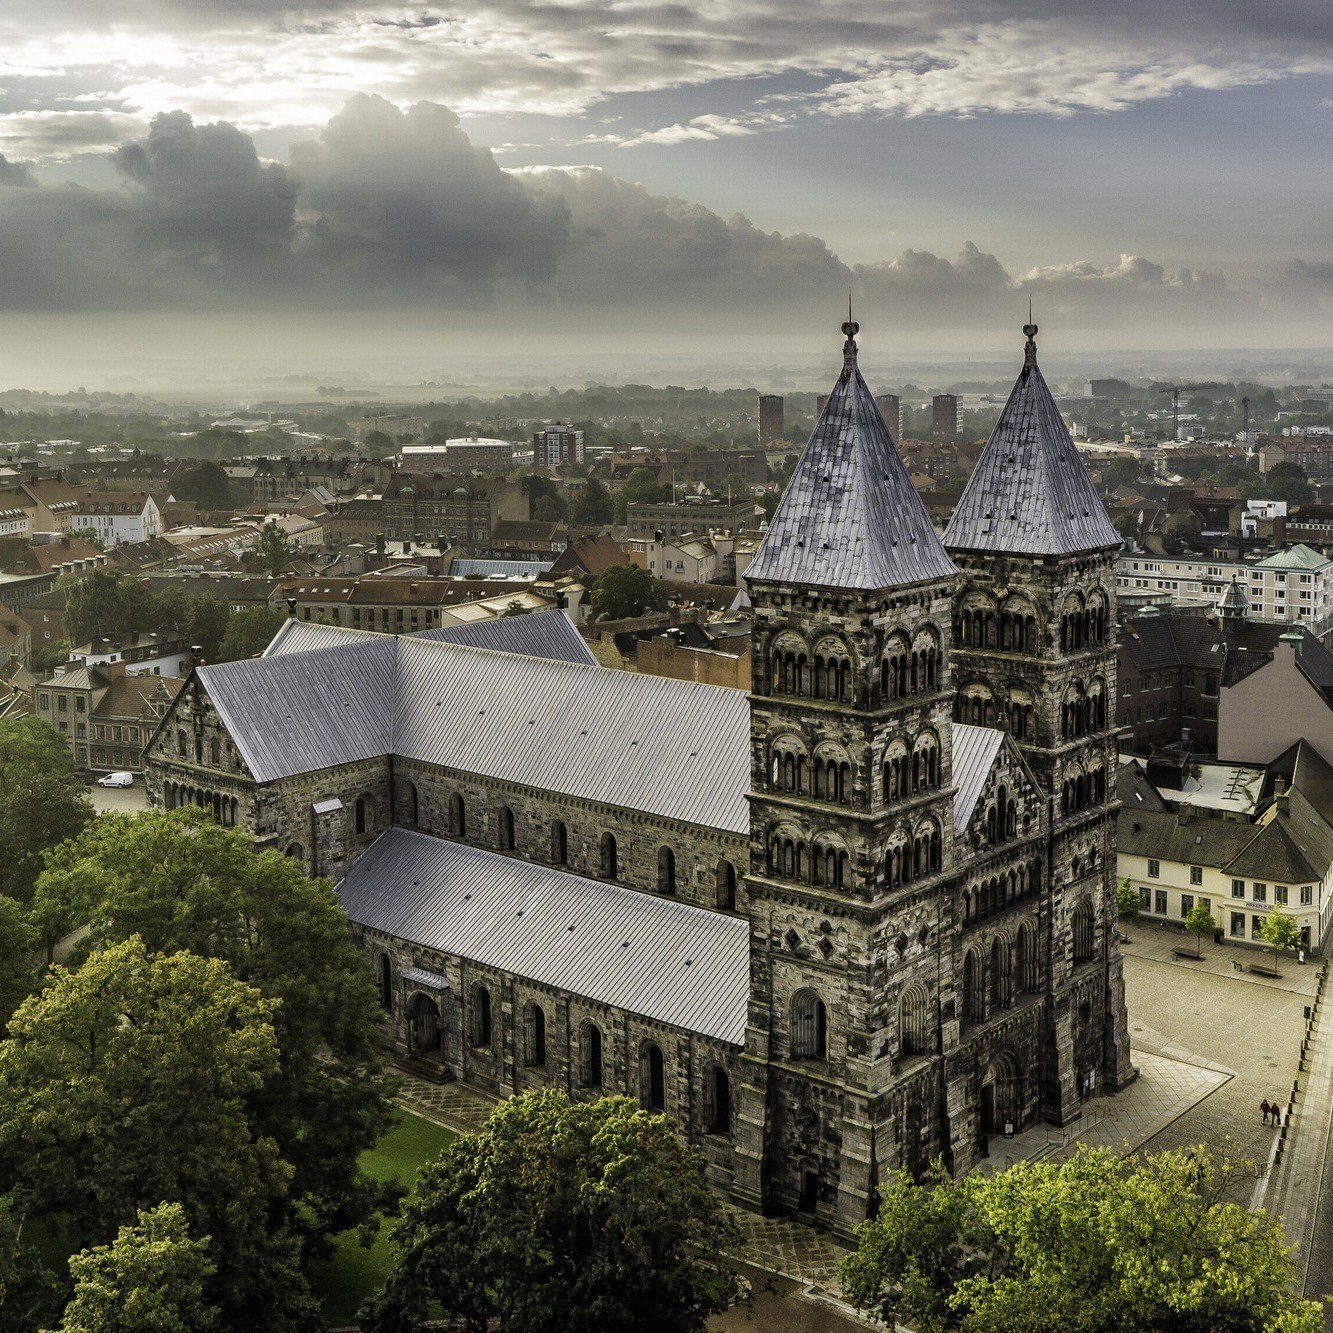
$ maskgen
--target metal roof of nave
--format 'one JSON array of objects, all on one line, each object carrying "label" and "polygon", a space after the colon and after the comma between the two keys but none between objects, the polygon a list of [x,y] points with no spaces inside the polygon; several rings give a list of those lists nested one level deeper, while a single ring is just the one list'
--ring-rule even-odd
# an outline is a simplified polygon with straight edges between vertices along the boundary
[{"label": "metal roof of nave", "polygon": [[943,544],[950,550],[1060,556],[1117,547],[1121,544],[1036,361],[1036,324],[1023,326],[1027,339],[1024,365],[946,530]]},{"label": "metal roof of nave", "polygon": [[764,581],[868,591],[952,578],[957,574],[909,477],[888,427],[858,368],[855,338],[859,326],[850,320],[845,324],[844,367],[817,422],[756,555],[746,571],[747,582]]}]

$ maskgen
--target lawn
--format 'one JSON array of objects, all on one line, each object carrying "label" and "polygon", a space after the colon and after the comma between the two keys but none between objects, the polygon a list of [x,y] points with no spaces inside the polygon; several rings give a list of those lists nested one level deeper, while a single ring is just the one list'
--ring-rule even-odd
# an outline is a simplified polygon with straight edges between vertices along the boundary
[{"label": "lawn", "polygon": [[[383,1226],[370,1248],[361,1246],[354,1232],[340,1237],[332,1260],[312,1267],[311,1285],[322,1300],[325,1315],[332,1328],[350,1325],[360,1304],[380,1286],[390,1267],[387,1226]],[[399,1109],[392,1127],[375,1147],[362,1155],[361,1163],[368,1175],[380,1180],[397,1179],[410,1187],[420,1166],[434,1159],[455,1134],[420,1117]]]}]

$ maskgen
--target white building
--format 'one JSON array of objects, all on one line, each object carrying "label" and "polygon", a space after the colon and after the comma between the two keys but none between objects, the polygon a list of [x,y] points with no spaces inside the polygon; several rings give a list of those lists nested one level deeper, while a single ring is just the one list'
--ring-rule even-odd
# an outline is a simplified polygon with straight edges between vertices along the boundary
[{"label": "white building", "polygon": [[158,537],[162,531],[161,514],[153,497],[145,492],[96,492],[79,501],[72,517],[71,526],[74,531],[90,530],[105,547],[110,548],[121,544],[142,542]]},{"label": "white building", "polygon": [[123,662],[126,676],[150,675],[180,678],[187,676],[193,665],[193,657],[187,644],[178,637],[155,633],[139,632],[117,639],[100,638],[70,650],[69,664],[91,667]]},{"label": "white building", "polygon": [[1147,594],[1170,604],[1216,607],[1234,576],[1246,593],[1250,618],[1280,623],[1300,622],[1320,636],[1333,627],[1333,560],[1302,544],[1283,549],[1258,562],[1221,561],[1198,556],[1163,556],[1123,552],[1116,565],[1117,590],[1139,601]]}]

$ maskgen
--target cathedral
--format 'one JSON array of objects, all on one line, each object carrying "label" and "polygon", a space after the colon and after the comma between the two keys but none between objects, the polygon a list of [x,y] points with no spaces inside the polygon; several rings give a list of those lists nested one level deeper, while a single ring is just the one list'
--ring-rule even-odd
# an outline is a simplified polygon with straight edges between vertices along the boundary
[{"label": "cathedral", "polygon": [[195,669],[148,746],[149,795],[161,807],[198,804],[335,883],[381,997],[385,1041],[409,1068],[502,1095],[552,1085],[579,1099],[619,1092],[671,1117],[705,1155],[711,1180],[744,1207],[801,1216],[845,1236],[872,1211],[879,1182],[900,1167],[918,1174],[938,1156],[957,1174],[975,1167],[996,1135],[1073,1120],[1088,1098],[1113,1093],[1132,1079],[1115,915],[1114,557],[1120,545],[1039,369],[1032,324],[1018,378],[942,539],[931,524],[857,362],[856,323],[847,322],[839,375],[745,579],[754,612],[752,692],[601,669],[559,610],[395,637],[290,620],[259,659]]}]

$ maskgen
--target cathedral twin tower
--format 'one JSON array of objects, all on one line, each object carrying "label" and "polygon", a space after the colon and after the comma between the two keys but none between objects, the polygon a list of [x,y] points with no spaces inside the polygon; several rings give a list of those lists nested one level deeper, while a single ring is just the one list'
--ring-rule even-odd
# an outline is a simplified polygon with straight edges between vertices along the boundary
[{"label": "cathedral twin tower", "polygon": [[1035,325],[1028,325],[1024,366],[941,542],[857,365],[856,323],[846,323],[843,369],[746,577],[754,611],[751,725],[751,982],[746,1047],[740,1062],[735,1193],[753,1206],[808,1211],[843,1231],[867,1215],[880,1180],[899,1166],[919,1173],[936,1156],[961,1173],[983,1157],[994,1134],[1073,1119],[1086,1098],[1132,1080],[1115,915],[1114,557],[1120,545],[1036,362]]}]

